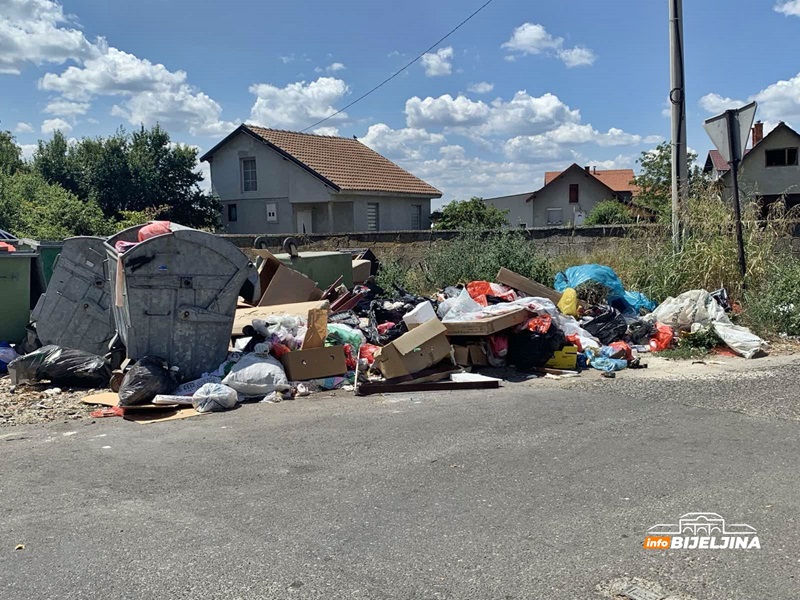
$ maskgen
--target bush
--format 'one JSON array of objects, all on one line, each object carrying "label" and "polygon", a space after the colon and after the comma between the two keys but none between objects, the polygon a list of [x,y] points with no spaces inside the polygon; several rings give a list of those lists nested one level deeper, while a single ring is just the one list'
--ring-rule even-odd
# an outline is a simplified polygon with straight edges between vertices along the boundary
[{"label": "bush", "polygon": [[494,206],[486,203],[480,197],[474,197],[469,200],[461,201],[455,200],[445,205],[441,212],[435,220],[433,227],[439,230],[487,230],[496,229],[507,225],[507,210],[501,210]]},{"label": "bush", "polygon": [[631,223],[635,222],[635,218],[628,207],[616,200],[605,200],[595,205],[588,215],[585,221],[585,225],[618,225]]},{"label": "bush", "polygon": [[800,336],[800,298],[797,293],[800,288],[800,262],[788,257],[776,262],[770,269],[764,284],[746,295],[746,309],[747,319],[757,330],[767,333],[785,334],[791,336]]}]

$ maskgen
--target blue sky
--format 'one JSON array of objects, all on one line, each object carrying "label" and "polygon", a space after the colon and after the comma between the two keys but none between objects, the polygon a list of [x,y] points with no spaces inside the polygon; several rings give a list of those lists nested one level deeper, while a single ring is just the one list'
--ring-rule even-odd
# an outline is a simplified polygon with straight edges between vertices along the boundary
[{"label": "blue sky", "polygon": [[[340,3],[305,0],[291,2],[201,3],[184,0],[141,0],[134,2],[83,0],[0,0],[0,128],[12,130],[29,155],[36,141],[59,128],[71,138],[112,134],[120,125],[128,129],[160,121],[176,140],[206,150],[242,121],[291,130],[302,130],[359,96],[420,53],[479,6],[485,0],[408,0],[396,3],[356,0]],[[443,201],[477,195],[486,197],[533,190],[541,186],[544,171],[564,168],[573,162],[605,168],[633,167],[640,152],[669,137],[666,99],[669,87],[667,1],[617,0],[605,3],[587,0],[496,0],[417,64],[372,95],[321,126],[320,133],[354,136],[444,191]],[[711,145],[701,126],[704,118],[755,98],[760,104],[758,116],[771,127],[781,120],[800,128],[800,0],[708,0],[685,3],[685,21],[689,146],[704,156]]]}]

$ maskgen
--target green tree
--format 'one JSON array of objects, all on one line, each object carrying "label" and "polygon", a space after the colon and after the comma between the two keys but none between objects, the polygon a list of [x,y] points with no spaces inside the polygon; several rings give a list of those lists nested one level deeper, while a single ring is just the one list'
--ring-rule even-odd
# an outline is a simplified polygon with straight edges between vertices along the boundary
[{"label": "green tree", "polygon": [[25,166],[22,157],[22,149],[16,143],[14,136],[8,131],[0,131],[0,174],[10,175],[20,170],[23,170]]},{"label": "green tree", "polygon": [[[640,193],[636,196],[636,201],[656,210],[663,215],[671,214],[671,191],[672,171],[671,144],[665,141],[658,145],[654,150],[642,152],[640,157],[637,161],[640,166],[640,174],[634,178],[634,184],[640,188]],[[690,166],[689,171],[689,189],[690,195],[695,195],[707,183],[707,179],[700,168],[694,164],[697,158],[697,153],[690,152],[688,158]]]},{"label": "green tree", "polygon": [[596,204],[589,213],[585,221],[585,225],[617,225],[635,222],[635,218],[629,208],[617,200],[605,200]]},{"label": "green tree", "polygon": [[32,166],[33,170],[41,175],[47,183],[57,184],[74,194],[80,194],[78,183],[78,167],[75,163],[69,143],[63,133],[57,129],[49,141],[39,140],[33,156]]},{"label": "green tree", "polygon": [[467,230],[482,229],[486,230],[497,229],[508,225],[507,212],[496,207],[485,203],[482,198],[473,197],[469,200],[461,201],[453,201],[444,206],[434,224],[434,229],[441,230]]}]

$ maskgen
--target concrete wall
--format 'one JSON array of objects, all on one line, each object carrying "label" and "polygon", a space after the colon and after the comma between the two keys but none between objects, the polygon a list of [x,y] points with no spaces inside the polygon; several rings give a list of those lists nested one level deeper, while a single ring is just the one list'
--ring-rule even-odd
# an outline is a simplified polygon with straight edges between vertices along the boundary
[{"label": "concrete wall", "polygon": [[531,197],[532,193],[524,193],[515,195],[493,198],[484,199],[485,203],[496,207],[501,210],[507,211],[506,217],[510,226],[515,228],[519,227],[526,228],[534,226],[533,221],[533,203],[526,200]]},{"label": "concrete wall", "polygon": [[[598,202],[613,198],[608,189],[591,174],[575,169],[556,179],[536,193],[532,201],[533,207],[533,227],[544,227],[549,226],[547,209],[558,208],[562,209],[562,225],[574,224],[577,212],[583,212],[585,217]],[[570,184],[579,184],[579,203],[569,203],[569,192]]]},{"label": "concrete wall", "polygon": [[377,202],[379,206],[379,231],[411,230],[412,222],[412,206],[416,205],[421,207],[421,230],[430,230],[430,209],[431,203],[430,199],[385,195],[348,195],[343,193],[338,195],[337,200],[351,202],[353,207],[353,226],[351,230],[358,231],[367,231],[367,203]]},{"label": "concrete wall", "polygon": [[[796,194],[800,193],[800,165],[791,166],[771,167],[766,166],[766,150],[800,147],[800,137],[788,130],[783,128],[772,133],[764,142],[747,154],[743,161],[739,176],[740,189],[743,194],[751,197],[771,195]],[[732,177],[729,172],[722,178],[728,197],[732,197]]]}]

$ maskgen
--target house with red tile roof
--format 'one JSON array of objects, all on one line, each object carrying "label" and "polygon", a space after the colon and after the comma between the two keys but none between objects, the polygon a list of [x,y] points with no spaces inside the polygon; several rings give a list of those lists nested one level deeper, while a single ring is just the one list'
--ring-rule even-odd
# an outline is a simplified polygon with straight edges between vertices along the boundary
[{"label": "house with red tile roof", "polygon": [[506,211],[511,226],[524,228],[566,225],[581,225],[588,214],[597,203],[606,200],[617,200],[629,205],[639,190],[634,181],[634,171],[630,169],[602,170],[574,164],[563,171],[545,172],[545,185],[537,191],[508,196],[483,199],[487,203]]},{"label": "house with red tile roof", "polygon": [[441,192],[355,139],[278,130],[243,124],[200,158],[210,163],[212,188],[223,204],[223,226],[228,233],[321,233],[429,229],[431,199],[441,197]]}]

